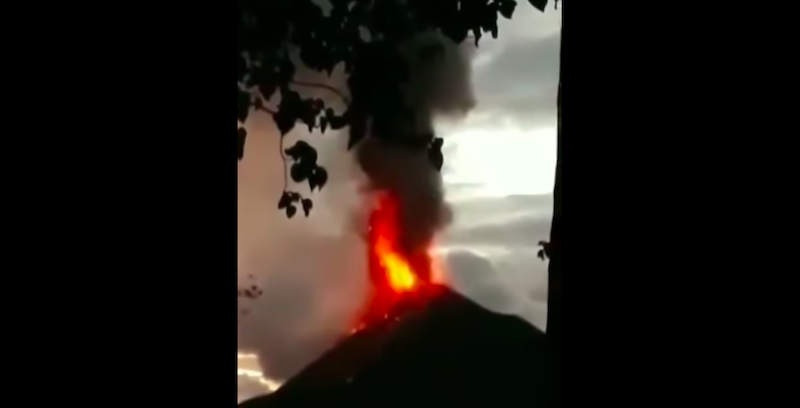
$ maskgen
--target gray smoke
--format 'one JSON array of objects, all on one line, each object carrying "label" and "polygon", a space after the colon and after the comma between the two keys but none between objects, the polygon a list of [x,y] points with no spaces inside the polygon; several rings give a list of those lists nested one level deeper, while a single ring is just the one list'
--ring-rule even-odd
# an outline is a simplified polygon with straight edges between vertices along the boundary
[{"label": "gray smoke", "polygon": [[[265,374],[275,380],[284,380],[299,371],[333,345],[347,330],[367,298],[366,247],[362,237],[364,226],[357,217],[365,214],[372,194],[360,194],[360,185],[367,177],[373,189],[389,189],[397,195],[404,210],[402,216],[409,245],[428,239],[449,220],[449,213],[444,202],[441,176],[431,165],[425,152],[411,152],[382,145],[368,139],[353,152],[347,152],[347,132],[310,133],[300,125],[283,139],[287,148],[300,138],[311,143],[319,153],[318,163],[328,169],[330,178],[323,191],[310,194],[307,185],[290,184],[290,188],[314,199],[314,208],[310,217],[297,216],[290,220],[276,207],[284,184],[283,167],[279,154],[279,133],[269,115],[259,113],[247,119],[248,137],[244,159],[239,163],[238,188],[238,279],[240,288],[259,287],[260,297],[239,299],[238,351],[255,353]],[[419,37],[402,48],[412,70],[406,89],[406,102],[413,108],[416,120],[408,122],[408,136],[433,131],[433,121],[438,117],[463,114],[474,104],[470,84],[470,46],[461,47],[439,36],[430,34]],[[295,78],[299,82],[322,83],[347,92],[343,67],[338,67],[332,77],[299,68]],[[322,98],[339,113],[346,109],[340,98],[321,88],[294,87],[304,95]],[[416,52],[431,44],[441,44],[444,58],[424,62]],[[278,104],[279,95],[270,104]]]},{"label": "gray smoke", "polygon": [[[280,133],[271,117],[263,113],[253,113],[247,122],[248,135],[244,158],[238,165],[238,285],[242,289],[258,288],[260,296],[239,298],[238,323],[238,352],[258,354],[258,364],[269,378],[280,381],[292,376],[330,347],[344,334],[362,305],[367,292],[366,249],[351,216],[363,199],[358,193],[358,166],[346,149],[346,134],[328,131],[324,135],[300,125],[283,138],[285,147],[291,146],[298,140],[308,141],[317,149],[319,163],[329,171],[329,181],[322,191],[309,192],[308,183],[290,183],[289,188],[313,199],[314,207],[308,219],[300,214],[289,220],[277,206],[284,184],[284,166],[280,154]],[[330,79],[326,74],[298,70],[296,81],[320,84],[344,89],[343,72],[340,68]],[[293,88],[305,96],[320,97],[340,112],[343,108],[341,99],[322,88],[298,87]],[[276,95],[269,105],[276,106],[280,96]]]},{"label": "gray smoke", "polygon": [[[399,110],[393,113],[397,116],[388,120],[396,126],[393,132],[410,141],[416,138],[428,138],[434,134],[434,121],[438,118],[465,115],[475,104],[471,83],[470,46],[457,44],[442,35],[435,33],[427,33],[416,37],[401,47],[399,51],[407,65],[408,79],[403,88],[403,102],[412,112]],[[451,218],[451,212],[445,202],[441,174],[432,163],[425,142],[408,144],[424,146],[421,148],[408,148],[406,144],[388,143],[378,137],[369,137],[357,147],[357,160],[369,180],[371,189],[389,191],[399,200],[402,248],[411,252],[427,247],[436,232],[448,224]],[[439,50],[436,58],[431,58],[431,49]]]}]

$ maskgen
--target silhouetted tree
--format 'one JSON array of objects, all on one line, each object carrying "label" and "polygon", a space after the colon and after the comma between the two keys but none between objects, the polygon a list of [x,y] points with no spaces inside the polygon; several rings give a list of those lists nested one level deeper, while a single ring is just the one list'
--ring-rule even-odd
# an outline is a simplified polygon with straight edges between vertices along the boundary
[{"label": "silhouetted tree", "polygon": [[[478,44],[485,32],[497,37],[499,16],[511,18],[517,5],[515,0],[238,0],[238,70],[237,75],[239,160],[244,156],[247,132],[243,125],[254,109],[271,114],[282,135],[286,135],[298,124],[323,131],[349,127],[349,148],[368,136],[367,127],[369,122],[369,137],[399,140],[393,122],[399,112],[410,108],[401,104],[399,94],[406,77],[405,66],[397,50],[400,45],[419,33],[437,31],[459,44],[470,37]],[[317,163],[317,152],[309,142],[298,142],[294,146],[281,150],[281,157],[289,171],[278,206],[290,218],[296,215],[298,203],[307,216],[314,206],[311,199],[289,189],[288,178],[297,183],[307,182],[312,192],[325,186],[328,178],[327,171]],[[331,74],[337,65],[344,64],[350,97],[327,85],[295,82],[298,61],[311,70]],[[306,97],[292,89],[297,86],[324,88],[342,99],[348,107],[343,113],[337,113],[320,98]],[[425,142],[440,168],[441,142],[431,135]],[[548,0],[528,0],[534,6],[543,12]],[[270,106],[268,102],[275,93],[280,95],[278,106]]]},{"label": "silhouetted tree", "polygon": [[[549,259],[548,272],[548,309],[546,345],[550,371],[549,378],[551,383],[548,389],[550,395],[548,399],[552,407],[561,407],[561,385],[562,373],[561,369],[562,321],[562,284],[563,280],[561,267],[562,263],[561,240],[562,231],[561,216],[562,157],[563,144],[562,139],[562,72],[560,68],[559,76],[557,106],[557,153],[556,176],[554,188],[554,205],[550,239],[547,247]],[[563,24],[562,22],[561,35],[561,48],[563,51]],[[561,55],[559,60],[563,62]]]}]

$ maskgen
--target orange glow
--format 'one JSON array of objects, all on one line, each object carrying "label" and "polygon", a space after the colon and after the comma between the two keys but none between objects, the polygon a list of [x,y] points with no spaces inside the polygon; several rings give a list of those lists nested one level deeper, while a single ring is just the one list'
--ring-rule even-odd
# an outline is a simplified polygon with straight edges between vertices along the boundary
[{"label": "orange glow", "polygon": [[390,241],[383,236],[379,236],[374,248],[380,263],[383,268],[387,278],[389,286],[397,293],[407,292],[415,289],[419,283],[417,278],[408,263],[403,256],[394,251]]},{"label": "orange glow", "polygon": [[430,250],[429,252],[431,273],[430,271],[430,279],[431,283],[440,285],[444,285],[448,283],[447,277],[444,266],[439,257]]},{"label": "orange glow", "polygon": [[420,248],[410,250],[401,248],[400,243],[401,233],[400,214],[397,200],[388,193],[379,195],[377,204],[370,217],[368,245],[369,255],[369,271],[372,293],[362,316],[351,331],[351,333],[361,330],[372,322],[389,319],[393,308],[401,298],[405,301],[413,298],[417,298],[421,288],[431,283],[440,281],[441,272],[431,253],[431,245],[425,245]]}]

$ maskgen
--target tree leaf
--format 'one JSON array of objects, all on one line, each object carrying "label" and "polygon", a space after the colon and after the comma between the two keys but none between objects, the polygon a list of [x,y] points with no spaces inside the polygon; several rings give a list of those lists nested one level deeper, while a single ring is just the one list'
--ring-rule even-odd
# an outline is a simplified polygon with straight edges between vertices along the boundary
[{"label": "tree leaf", "polygon": [[292,201],[290,196],[288,192],[284,191],[279,201],[278,205],[278,209],[284,209],[289,205],[290,205]]},{"label": "tree leaf", "polygon": [[302,161],[306,162],[310,165],[316,163],[317,157],[317,153],[315,149],[309,144],[302,140],[298,140],[292,147],[285,149],[285,154],[295,161]]},{"label": "tree leaf", "polygon": [[320,118],[320,124],[321,132],[324,134],[327,128],[328,122],[328,118],[324,116]]},{"label": "tree leaf", "polygon": [[[421,31],[439,31],[460,44],[470,34],[477,44],[486,33],[497,37],[499,18],[512,18],[519,0],[420,0],[367,2],[348,0],[330,0],[331,8],[324,13],[314,4],[315,0],[239,2],[238,74],[241,102],[237,118],[248,121],[251,111],[269,111],[283,137],[298,127],[312,131],[318,128],[323,132],[348,129],[348,149],[354,148],[365,139],[375,137],[394,143],[404,142],[405,122],[414,119],[406,116],[412,109],[402,95],[410,69],[407,65],[407,49],[400,45]],[[346,112],[338,114],[314,97],[307,98],[307,93],[294,82],[298,62],[304,62],[308,70],[334,73],[343,68],[347,74]],[[312,191],[325,187],[329,176],[327,170],[317,164],[317,152],[308,142],[286,149],[285,161],[293,160],[287,169],[295,183],[308,184]],[[313,207],[310,199],[290,191],[282,192],[280,206],[291,219],[290,212],[299,212],[300,206],[307,217]],[[440,141],[415,139],[414,147],[427,150],[433,167],[441,170],[444,161]],[[435,60],[440,51],[433,46],[422,50],[419,56],[420,61]],[[246,129],[239,130],[239,160],[243,159]],[[550,4],[545,0],[528,0],[540,11]],[[320,89],[312,95],[329,97],[330,90]]]},{"label": "tree leaf", "polygon": [[293,203],[300,201],[301,197],[301,196],[299,193],[288,191],[287,194],[289,198],[289,200]]},{"label": "tree leaf", "polygon": [[313,202],[309,199],[303,199],[301,204],[306,217],[308,217],[310,212],[313,207]]},{"label": "tree leaf", "polygon": [[539,241],[538,245],[542,247],[543,248],[539,251],[540,253],[540,258],[543,259],[550,258],[550,243],[546,241]]},{"label": "tree leaf", "polygon": [[264,82],[260,83],[259,82],[258,88],[260,92],[262,97],[267,100],[269,100],[272,96],[276,90],[277,88],[274,83],[270,82],[262,83]]},{"label": "tree leaf", "polygon": [[441,149],[443,144],[442,138],[434,138],[431,144],[428,149],[428,156],[430,161],[433,166],[437,171],[441,171],[443,164],[444,159],[443,154]]},{"label": "tree leaf", "polygon": [[487,15],[482,18],[481,26],[484,32],[490,32],[493,38],[496,39],[498,35],[498,24],[497,14]]},{"label": "tree leaf", "polygon": [[328,123],[333,130],[339,130],[347,126],[347,120],[344,115],[342,116],[337,116],[332,108],[326,108],[324,116],[326,118]]},{"label": "tree leaf", "polygon": [[273,119],[282,135],[280,136],[284,136],[290,132],[294,127],[296,122],[294,118],[293,118],[282,110],[279,109],[276,113],[273,114]]},{"label": "tree leaf", "polygon": [[474,38],[474,41],[475,47],[479,47],[479,42],[482,36],[481,28],[476,26],[472,30]]},{"label": "tree leaf", "polygon": [[294,163],[291,167],[290,171],[290,175],[293,181],[298,183],[304,181],[309,178],[312,174],[314,170],[313,165],[309,165],[307,161],[299,161]]},{"label": "tree leaf", "polygon": [[322,167],[316,166],[308,179],[311,192],[317,187],[320,191],[324,187],[328,180],[328,174],[326,170]]},{"label": "tree leaf", "polygon": [[530,4],[532,5],[540,11],[544,12],[546,6],[548,2],[548,0],[529,0]]},{"label": "tree leaf", "polygon": [[347,120],[342,116],[338,116],[334,115],[329,117],[328,118],[328,119],[331,129],[335,130],[339,130],[342,129],[347,126]]},{"label": "tree leaf", "polygon": [[245,128],[243,127],[239,127],[237,132],[238,134],[238,160],[242,160],[244,155],[245,142],[246,140],[247,132]]},{"label": "tree leaf", "polygon": [[280,109],[291,113],[295,117],[299,117],[303,106],[303,101],[299,93],[288,88],[288,83],[286,86],[281,89],[281,98]]},{"label": "tree leaf", "polygon": [[500,14],[507,19],[511,19],[517,5],[516,1],[510,0],[501,0],[498,4]]}]

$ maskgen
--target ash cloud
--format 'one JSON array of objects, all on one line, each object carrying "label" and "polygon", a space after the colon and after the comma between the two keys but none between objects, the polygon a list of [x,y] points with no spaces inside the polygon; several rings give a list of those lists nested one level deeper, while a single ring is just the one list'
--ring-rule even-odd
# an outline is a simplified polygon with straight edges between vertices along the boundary
[{"label": "ash cloud", "polygon": [[[369,189],[390,192],[399,202],[400,245],[409,253],[427,249],[436,233],[450,222],[451,212],[445,202],[442,178],[439,170],[434,166],[429,147],[430,139],[434,133],[434,120],[441,117],[457,117],[465,115],[475,104],[471,81],[471,64],[472,46],[457,44],[440,34],[427,33],[418,36],[401,46],[398,51],[407,65],[408,78],[402,90],[402,99],[397,105],[404,104],[411,112],[399,109],[383,113],[380,119],[392,124],[394,138],[391,142],[381,137],[369,137],[357,146],[357,161],[368,179]],[[369,95],[368,100],[377,100],[381,95]],[[381,92],[381,87],[376,87],[370,92]]]},{"label": "ash cloud", "polygon": [[[310,218],[296,217],[290,220],[277,207],[284,183],[283,165],[279,153],[279,133],[270,116],[256,113],[247,122],[248,136],[244,159],[239,163],[238,186],[238,278],[240,287],[259,286],[260,297],[239,299],[238,350],[258,354],[260,365],[267,376],[278,381],[289,378],[335,344],[349,330],[368,294],[367,251],[363,238],[365,214],[369,211],[372,194],[363,188],[366,181],[373,190],[390,190],[397,195],[403,210],[401,217],[407,247],[418,247],[449,221],[450,214],[444,201],[441,176],[432,166],[426,152],[412,152],[381,144],[369,139],[351,151],[347,150],[347,128],[339,132],[309,133],[300,125],[285,137],[284,146],[289,147],[298,139],[306,140],[318,150],[319,164],[327,168],[330,178],[324,189],[311,195],[315,205]],[[408,136],[432,131],[435,117],[463,115],[474,103],[470,81],[470,46],[459,46],[437,35],[423,35],[406,45],[401,51],[408,57],[411,73],[404,95],[416,119],[408,122]],[[347,93],[345,76],[340,66],[332,77],[299,69],[295,80],[330,85]],[[318,88],[295,87],[302,95],[320,97],[339,112],[345,109],[340,98]],[[420,61],[417,51],[432,44],[441,44],[444,56],[435,63]],[[306,195],[308,186],[296,185],[289,180],[290,188]]]},{"label": "ash cloud", "polygon": [[[333,133],[309,133],[301,125],[285,137],[284,146],[289,147],[298,139],[306,140],[315,146],[319,155],[318,162],[329,170],[330,178],[323,191],[310,194],[308,186],[290,182],[290,188],[312,198],[315,206],[309,217],[297,216],[290,220],[276,207],[284,185],[284,171],[280,153],[280,135],[270,115],[259,113],[251,116],[247,121],[248,135],[245,157],[238,165],[238,283],[240,288],[249,288],[254,285],[260,289],[260,296],[253,298],[240,297],[238,311],[238,351],[258,354],[260,365],[267,376],[280,381],[293,375],[334,344],[349,326],[362,304],[366,291],[366,248],[350,217],[360,202],[357,181],[358,168],[347,149],[344,135]],[[301,79],[312,82],[332,84],[338,81],[304,72]],[[311,90],[296,88],[304,93]],[[331,96],[331,103],[338,99]]]}]

